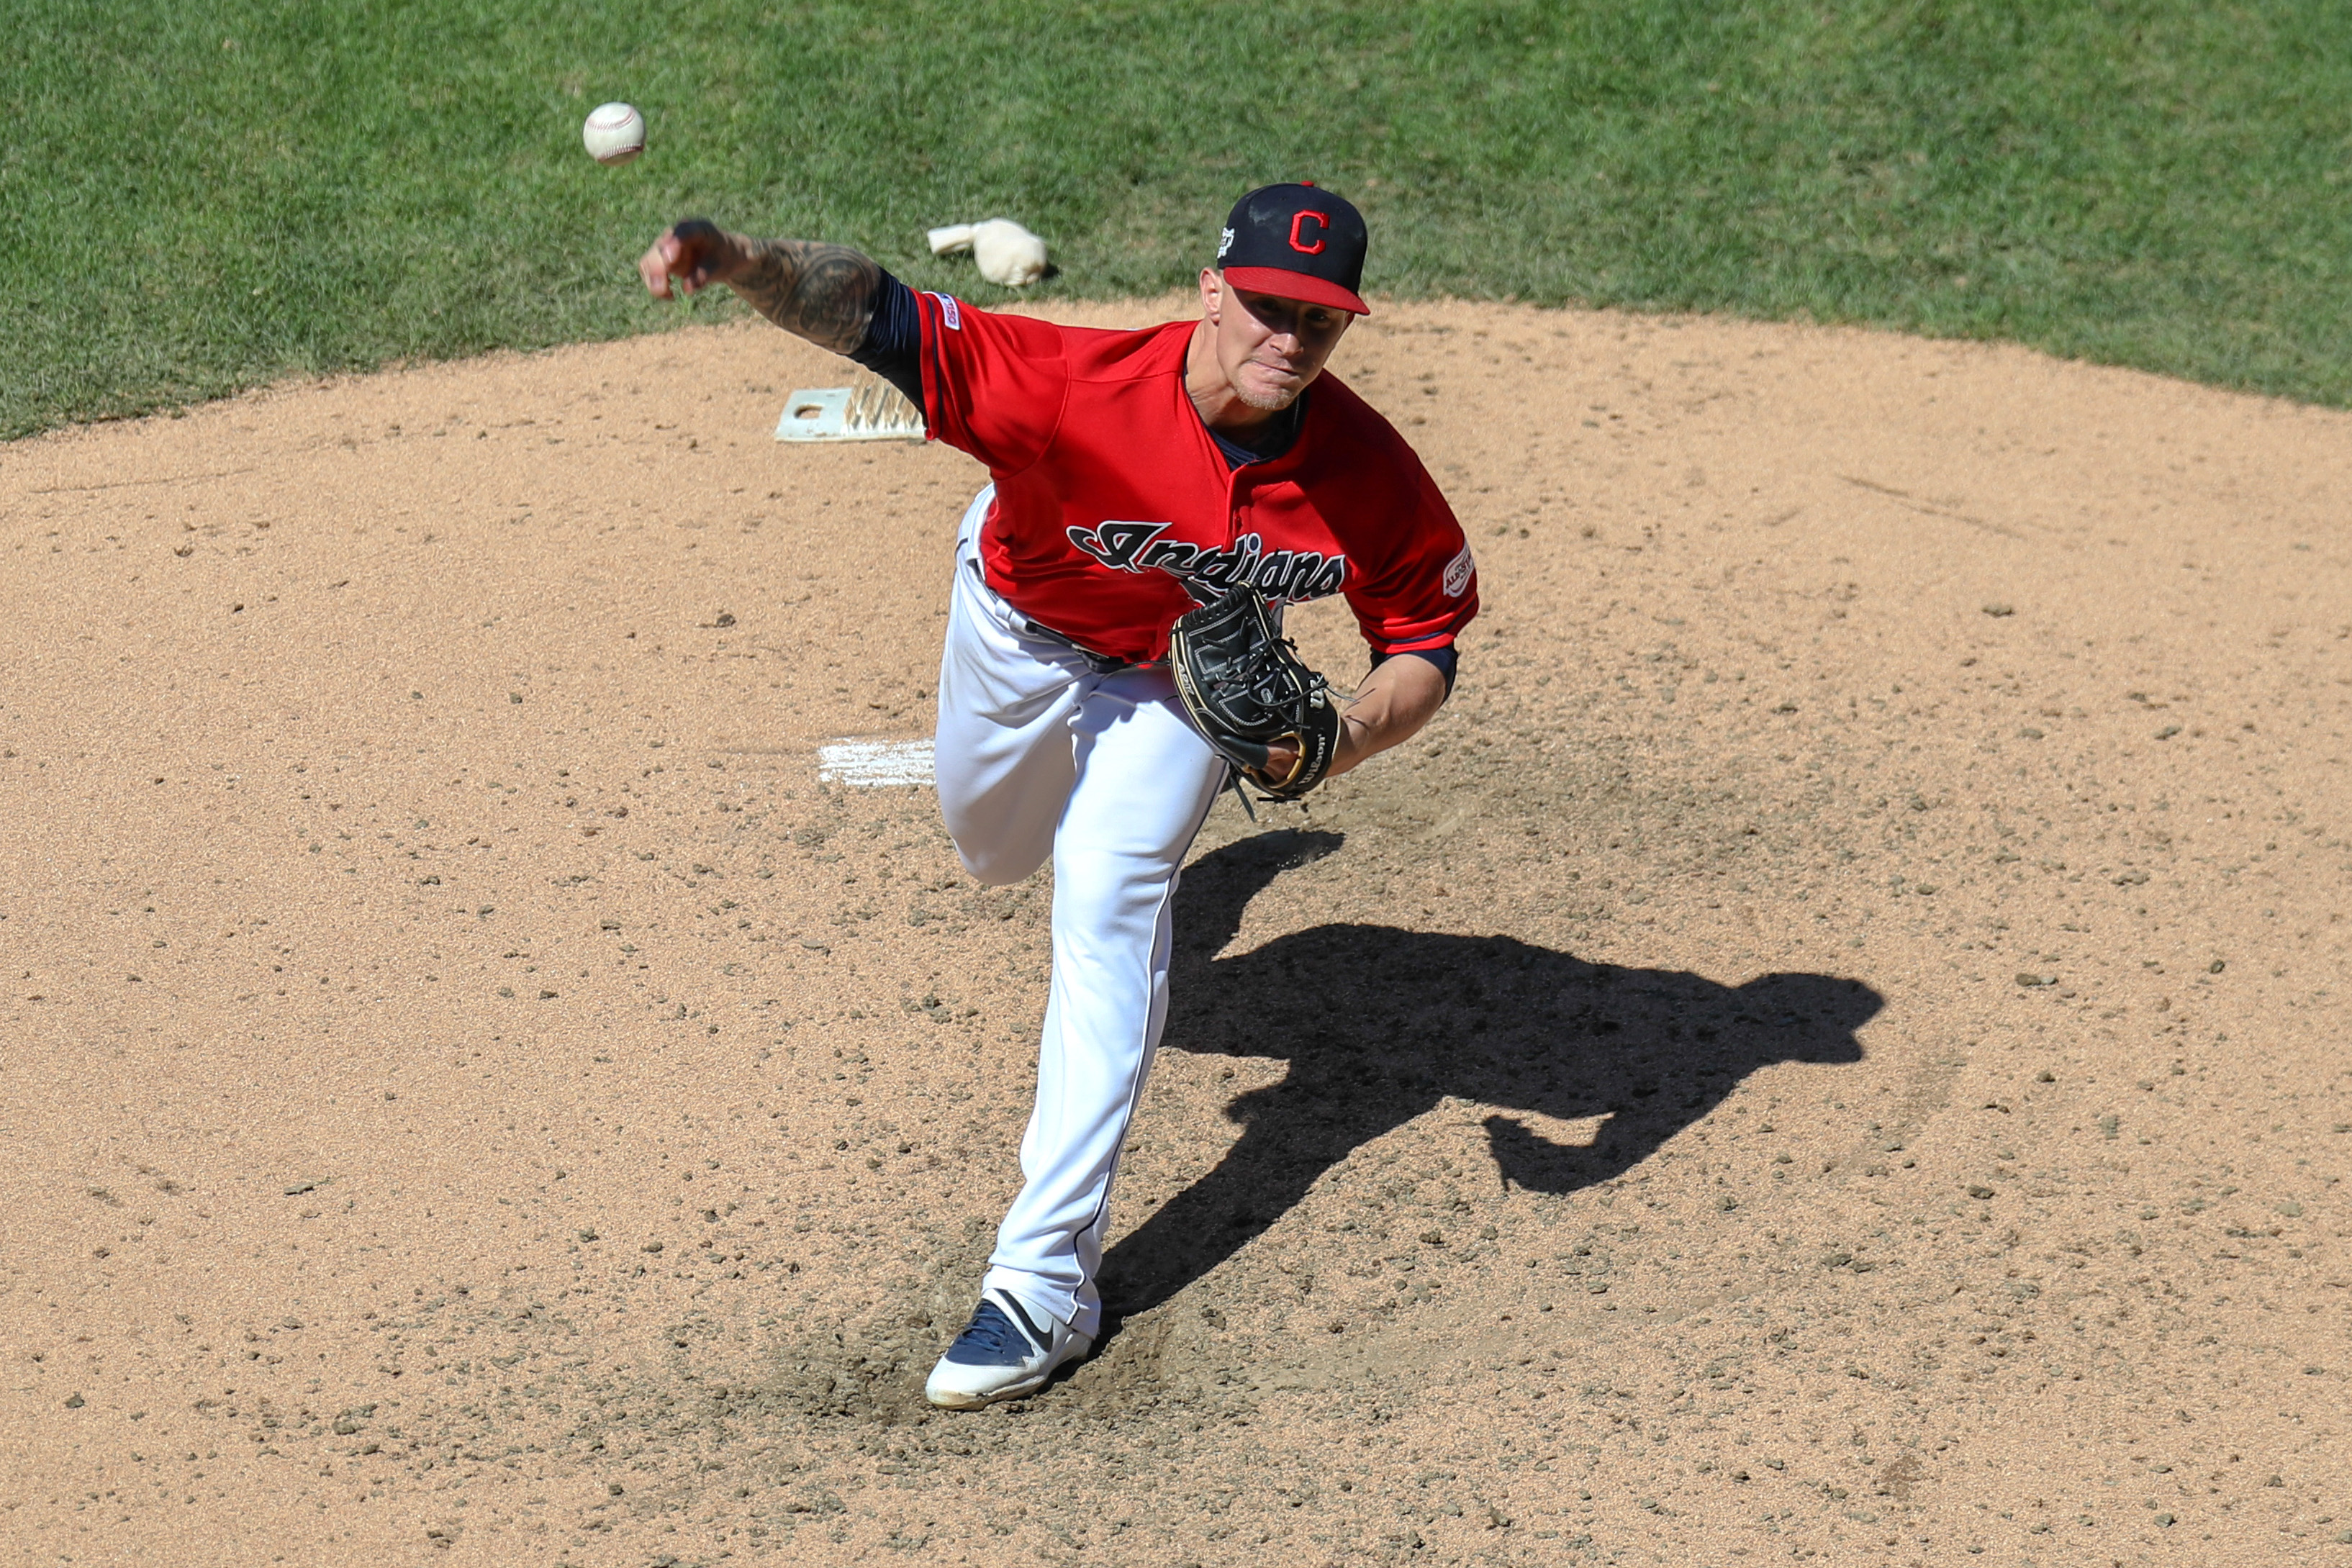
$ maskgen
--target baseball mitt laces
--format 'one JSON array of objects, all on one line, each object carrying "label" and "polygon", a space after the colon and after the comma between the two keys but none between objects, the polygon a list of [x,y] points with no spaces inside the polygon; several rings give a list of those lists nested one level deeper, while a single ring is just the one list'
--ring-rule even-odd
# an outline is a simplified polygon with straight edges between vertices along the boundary
[{"label": "baseball mitt laces", "polygon": [[1251,659],[1251,666],[1214,681],[1219,699],[1237,716],[1249,716],[1261,725],[1277,725],[1287,721],[1293,702],[1302,694],[1309,696],[1328,691],[1328,678],[1308,668],[1303,683],[1295,677],[1294,667],[1305,668],[1297,657],[1295,642],[1286,638],[1267,647],[1253,650],[1244,656]]}]

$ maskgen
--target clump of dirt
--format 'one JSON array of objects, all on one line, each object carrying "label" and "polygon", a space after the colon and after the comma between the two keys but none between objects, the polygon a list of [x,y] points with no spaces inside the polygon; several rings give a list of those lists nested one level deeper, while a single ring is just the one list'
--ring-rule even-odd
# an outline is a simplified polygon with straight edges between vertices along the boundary
[{"label": "clump of dirt", "polygon": [[[929,1409],[920,1380],[966,1314],[1015,1166],[1045,980],[1047,885],[972,886],[920,789],[845,789],[817,777],[820,743],[927,733],[952,521],[982,476],[937,447],[779,448],[767,434],[788,389],[839,382],[839,363],[766,329],[731,328],[299,388],[9,447],[0,486],[17,596],[0,722],[12,1269],[4,1287],[10,1539],[80,1561],[716,1563],[725,1559],[1299,1563],[1839,1560],[2257,1561],[2327,1550],[2352,1514],[2341,1480],[2345,958],[2347,418],[1995,349],[1809,329],[1446,306],[1387,308],[1354,329],[1337,364],[1421,449],[1474,537],[1486,601],[1452,704],[1425,736],[1292,808],[1218,809],[1185,876],[1171,1021],[1123,1176],[1100,1352],[1037,1397],[968,1416]],[[1361,667],[1345,613],[1316,606],[1292,624],[1325,669]]]}]

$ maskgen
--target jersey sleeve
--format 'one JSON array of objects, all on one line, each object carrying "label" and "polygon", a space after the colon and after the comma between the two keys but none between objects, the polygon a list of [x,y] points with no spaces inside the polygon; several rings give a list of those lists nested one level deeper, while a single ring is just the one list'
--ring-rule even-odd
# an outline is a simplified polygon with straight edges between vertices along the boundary
[{"label": "jersey sleeve", "polygon": [[921,376],[925,417],[929,435],[971,455],[1001,478],[1031,466],[1048,446],[1060,423],[1071,380],[1060,329],[1033,319],[979,310],[948,295],[917,293],[922,325]]},{"label": "jersey sleeve", "polygon": [[1479,612],[1475,562],[1463,529],[1426,469],[1407,451],[1413,483],[1398,506],[1392,503],[1381,532],[1387,548],[1372,558],[1369,572],[1344,590],[1367,643],[1377,656],[1446,648]]}]

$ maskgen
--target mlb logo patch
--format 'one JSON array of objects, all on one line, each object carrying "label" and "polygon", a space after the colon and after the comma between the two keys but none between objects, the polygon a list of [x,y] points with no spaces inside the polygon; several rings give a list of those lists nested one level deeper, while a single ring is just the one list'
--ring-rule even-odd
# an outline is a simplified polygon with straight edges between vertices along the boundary
[{"label": "mlb logo patch", "polygon": [[1446,564],[1443,580],[1444,590],[1449,597],[1459,598],[1468,588],[1475,576],[1475,567],[1471,548],[1466,543],[1465,548]]},{"label": "mlb logo patch", "polygon": [[960,303],[952,297],[934,293],[932,297],[940,302],[944,323],[950,329],[961,331]]}]

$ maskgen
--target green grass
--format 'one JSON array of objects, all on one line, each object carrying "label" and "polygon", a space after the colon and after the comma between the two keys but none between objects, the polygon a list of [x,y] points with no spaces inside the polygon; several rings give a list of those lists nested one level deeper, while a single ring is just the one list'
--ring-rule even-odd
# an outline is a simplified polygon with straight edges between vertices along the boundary
[{"label": "green grass", "polygon": [[[1395,296],[1457,295],[1854,321],[1989,338],[2336,404],[2352,402],[2351,13],[2337,0],[2074,0],[2070,3],[1341,5],[769,3],[673,7],[478,0],[186,0],[172,5],[10,0],[0,59],[10,137],[0,152],[0,231],[11,277],[0,310],[0,436],[204,398],[284,376],[649,330],[678,319],[635,290],[630,260],[664,221],[698,212],[748,229],[859,243],[908,277],[987,301],[999,292],[922,248],[926,225],[1005,213],[1045,234],[1064,271],[1043,292],[1105,298],[1180,286],[1206,256],[1225,205],[1250,183],[1310,175],[1359,199],[1374,224],[1370,288]],[[653,127],[650,154],[617,172],[595,166],[577,141],[585,110],[609,97],[640,103]]]}]

